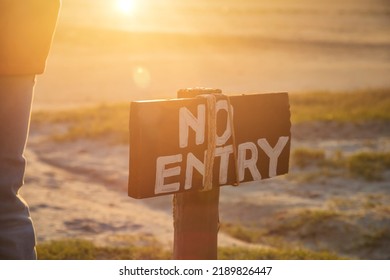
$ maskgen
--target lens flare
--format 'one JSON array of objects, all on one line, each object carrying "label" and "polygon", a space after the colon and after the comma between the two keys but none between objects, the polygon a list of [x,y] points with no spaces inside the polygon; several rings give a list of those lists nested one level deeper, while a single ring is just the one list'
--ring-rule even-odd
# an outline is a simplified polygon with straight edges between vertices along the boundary
[{"label": "lens flare", "polygon": [[145,68],[140,66],[133,69],[133,80],[137,87],[143,89],[147,88],[150,85],[151,81],[151,77],[150,72]]},{"label": "lens flare", "polygon": [[116,3],[116,7],[118,11],[124,14],[129,14],[133,12],[135,8],[135,1],[133,0],[117,0]]}]

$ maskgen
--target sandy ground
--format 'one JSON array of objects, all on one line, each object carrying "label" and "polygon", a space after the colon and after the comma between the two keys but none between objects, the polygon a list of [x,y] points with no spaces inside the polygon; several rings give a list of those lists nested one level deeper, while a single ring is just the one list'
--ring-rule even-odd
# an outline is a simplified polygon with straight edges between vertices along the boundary
[{"label": "sandy ground", "polygon": [[[128,147],[124,145],[111,145],[103,142],[82,140],[68,143],[53,142],[47,136],[56,131],[57,126],[33,127],[27,151],[28,165],[26,179],[26,185],[21,193],[30,204],[39,242],[64,238],[85,238],[100,244],[113,246],[122,245],[127,236],[141,236],[154,238],[171,249],[173,238],[172,196],[166,196],[141,200],[135,200],[127,196]],[[271,236],[279,236],[292,244],[297,241],[303,242],[308,249],[336,251],[344,256],[355,258],[388,259],[389,239],[380,235],[390,230],[390,184],[390,174],[386,173],[384,181],[372,182],[329,174],[316,180],[305,180],[303,171],[292,167],[289,175],[259,182],[242,184],[239,188],[226,186],[222,188],[220,200],[220,222],[246,226],[269,232]],[[330,137],[326,139],[320,134],[316,136],[315,130],[310,127],[293,127],[292,149],[302,147],[323,149],[330,154],[338,150],[350,153],[361,151],[390,151],[390,130],[384,130],[375,137],[350,137],[349,141],[339,137]],[[335,218],[323,224],[303,226],[282,233],[278,232],[283,225],[300,217],[304,211],[329,211],[338,213]],[[219,246],[253,246],[219,232]],[[379,235],[380,248],[354,249],[370,235]],[[347,131],[354,131],[357,136],[361,128],[343,128]],[[309,131],[311,136],[303,140],[299,136]]]},{"label": "sandy ground", "polygon": [[[100,142],[80,141],[75,143],[61,144],[47,141],[43,131],[32,133],[26,155],[28,162],[26,177],[26,185],[21,192],[23,196],[29,203],[37,232],[38,242],[67,238],[82,238],[91,240],[101,245],[120,245],[124,236],[134,236],[153,237],[164,245],[171,248],[173,239],[173,220],[171,206],[172,196],[143,200],[136,200],[127,196],[128,150],[127,146],[111,146]],[[221,233],[219,241],[220,245],[246,245]]]}]

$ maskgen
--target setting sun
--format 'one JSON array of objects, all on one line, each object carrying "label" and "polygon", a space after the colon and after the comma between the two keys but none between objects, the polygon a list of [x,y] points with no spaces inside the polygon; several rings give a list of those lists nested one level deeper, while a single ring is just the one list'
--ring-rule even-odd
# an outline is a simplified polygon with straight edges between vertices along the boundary
[{"label": "setting sun", "polygon": [[116,2],[116,6],[117,10],[125,14],[129,14],[133,12],[135,7],[135,1],[133,0],[117,0]]}]

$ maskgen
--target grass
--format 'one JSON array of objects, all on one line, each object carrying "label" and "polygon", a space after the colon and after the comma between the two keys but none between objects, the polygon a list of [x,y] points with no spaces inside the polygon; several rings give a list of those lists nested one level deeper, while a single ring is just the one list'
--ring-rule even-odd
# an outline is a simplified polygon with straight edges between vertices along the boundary
[{"label": "grass", "polygon": [[383,179],[383,174],[385,171],[390,169],[390,152],[360,152],[350,156],[347,160],[347,167],[351,175],[355,177],[361,177],[369,181],[374,181]]},{"label": "grass", "polygon": [[[321,92],[300,93],[290,94],[291,119],[293,124],[306,122],[319,121],[330,121],[343,123],[348,122],[352,123],[370,121],[390,121],[390,89],[372,89],[372,90],[348,92],[337,92],[333,93]],[[46,112],[42,111],[34,113],[32,119],[33,124],[44,124],[50,123],[63,124],[67,125],[67,130],[63,133],[52,136],[58,141],[73,141],[77,139],[104,139],[108,138],[115,143],[127,143],[128,139],[128,134],[129,104],[100,105],[95,107],[75,109],[63,111],[54,111]]]},{"label": "grass", "polygon": [[240,259],[259,259],[264,260],[268,259],[272,260],[283,259],[293,259],[300,260],[317,259],[321,260],[332,259],[338,259],[342,258],[335,253],[333,253],[326,250],[315,251],[304,248],[299,245],[294,245],[290,242],[286,242],[284,234],[287,231],[296,231],[298,228],[303,226],[316,228],[319,223],[324,223],[328,220],[335,218],[338,214],[333,211],[322,210],[303,211],[297,214],[297,218],[288,223],[280,224],[280,228],[276,229],[281,233],[279,238],[275,230],[260,230],[256,228],[250,228],[234,224],[222,224],[220,230],[235,238],[251,244],[260,244],[270,248],[245,249],[247,248],[223,248],[219,253],[219,257],[222,259],[229,259],[233,258]]},{"label": "grass", "polygon": [[298,167],[300,170],[310,167],[315,167],[320,169],[318,170],[300,173],[298,178],[306,178],[305,181],[312,181],[319,178],[330,175],[335,176],[345,174],[352,178],[363,179],[367,181],[379,181],[383,179],[385,171],[390,169],[390,152],[366,152],[368,151],[357,152],[347,156],[344,156],[340,151],[336,151],[332,156],[326,157],[324,150],[319,149],[301,148],[297,148],[291,152],[291,156],[292,166]]},{"label": "grass", "polygon": [[300,148],[296,148],[292,153],[292,160],[293,165],[297,166],[300,168],[304,168],[306,167],[315,165],[316,166],[322,166],[325,164],[326,160],[325,155],[325,151],[323,150],[318,149]]},{"label": "grass", "polygon": [[345,212],[349,210],[350,209],[355,209],[359,207],[361,207],[361,203],[359,199],[353,198],[347,197],[349,198],[337,197],[333,197],[327,201],[328,206],[332,209],[336,210],[337,211]]},{"label": "grass", "polygon": [[348,122],[383,121],[390,121],[390,89],[370,89],[368,90],[363,90],[347,92],[317,92],[294,94],[290,94],[291,117],[293,123],[299,123],[313,121],[334,121],[343,123]]},{"label": "grass", "polygon": [[349,210],[360,211],[361,213],[366,212],[364,213],[374,212],[379,215],[383,213],[386,217],[390,212],[390,207],[387,203],[390,197],[386,194],[380,193],[368,193],[370,194],[359,195],[355,195],[348,197],[334,197],[328,200],[327,205],[332,209],[338,211],[345,212]]},{"label": "grass", "polygon": [[58,240],[40,244],[37,247],[37,254],[39,259],[44,260],[142,260],[165,259],[170,259],[170,253],[157,244],[153,245],[137,246],[114,247],[100,246],[96,246],[93,242],[80,239],[66,239],[62,240]]},{"label": "grass", "polygon": [[[221,224],[221,231],[235,238],[253,245],[260,245],[264,248],[253,249],[237,248],[227,248],[219,254],[224,254],[222,258],[234,257],[244,259],[338,259],[346,257],[356,259],[366,259],[389,258],[385,253],[390,243],[389,226],[386,218],[390,212],[381,208],[387,199],[379,194],[371,194],[350,198],[340,198],[336,197],[326,202],[327,207],[319,209],[313,208],[281,213],[273,219],[273,222],[260,228],[256,225],[226,224]],[[367,219],[372,219],[372,215],[376,215],[380,219],[376,225],[367,225]],[[376,205],[364,206],[368,201],[375,201]]]},{"label": "grass", "polygon": [[262,232],[258,230],[252,230],[245,227],[239,226],[232,224],[222,224],[221,227],[221,231],[222,231],[237,239],[253,244],[259,243],[264,241],[264,232]]},{"label": "grass", "polygon": [[67,128],[65,132],[51,135],[52,138],[57,141],[73,141],[79,139],[105,139],[118,144],[128,143],[128,137],[129,104],[114,104],[112,105],[105,104],[94,107],[73,109],[62,111],[54,111],[50,112],[44,111],[35,112],[32,116],[32,123],[36,125],[51,124],[64,124]]},{"label": "grass", "polygon": [[386,246],[385,243],[389,244],[390,240],[390,230],[387,228],[383,229],[380,229],[371,231],[371,232],[364,235],[364,239],[363,240],[359,246],[361,248],[368,248],[375,249],[381,246]]},{"label": "grass", "polygon": [[336,254],[326,251],[315,252],[313,251],[300,248],[292,249],[259,249],[237,248],[222,248],[218,253],[218,258],[222,260],[338,260],[342,258]]},{"label": "grass", "polygon": [[326,225],[329,221],[338,219],[340,217],[340,213],[332,209],[307,209],[299,211],[297,214],[296,212],[291,218],[286,218],[283,223],[281,223],[276,227],[271,230],[270,233],[281,235],[283,235],[289,232],[295,232],[302,231],[306,237],[314,236],[320,229],[322,225]]},{"label": "grass", "polygon": [[[112,247],[108,246],[104,247],[94,245],[91,241],[79,239],[63,239],[65,240],[50,241],[37,246],[38,259],[43,260],[165,260],[172,259],[172,253],[158,246],[140,246]],[[314,260],[341,259],[337,255],[326,251],[316,252],[299,248],[289,249],[254,249],[234,247],[222,247],[218,249],[218,259],[223,260]]]}]

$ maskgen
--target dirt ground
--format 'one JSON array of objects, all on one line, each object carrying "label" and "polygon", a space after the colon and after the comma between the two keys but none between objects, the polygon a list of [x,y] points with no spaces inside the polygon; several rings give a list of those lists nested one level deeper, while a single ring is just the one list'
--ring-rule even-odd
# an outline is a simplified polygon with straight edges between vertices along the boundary
[{"label": "dirt ground", "polygon": [[[156,238],[161,243],[171,249],[173,237],[172,196],[135,200],[127,196],[128,149],[126,145],[111,145],[103,142],[82,140],[68,143],[61,143],[48,140],[47,136],[57,130],[55,126],[36,127],[31,134],[27,154],[28,162],[26,185],[23,189],[23,195],[30,205],[38,236],[39,242],[63,238],[83,238],[92,240],[99,244],[119,246],[126,235],[136,235]],[[381,259],[389,259],[390,201],[390,173],[386,173],[382,181],[367,181],[357,178],[351,178],[330,173],[310,179],[311,173],[292,166],[289,175],[257,182],[243,184],[238,188],[226,186],[222,187],[220,201],[220,213],[221,223],[239,225],[263,232],[265,237],[280,241],[274,246],[280,246],[280,242],[292,245],[298,245],[315,250],[329,250],[347,258]],[[307,127],[293,128],[292,149],[303,147],[321,148],[330,153],[341,149],[347,153],[362,151],[390,151],[390,138],[387,131],[370,138],[354,138],[350,135],[350,140],[334,137],[318,141],[315,136],[315,130],[310,130],[312,124]],[[254,245],[229,237],[222,230],[219,235],[219,246],[252,246]],[[311,131],[312,138],[306,140],[299,140],[300,131]],[[270,246],[269,242],[260,243],[256,246]],[[356,136],[360,130],[355,128]],[[354,129],[346,127],[350,132]]]}]

